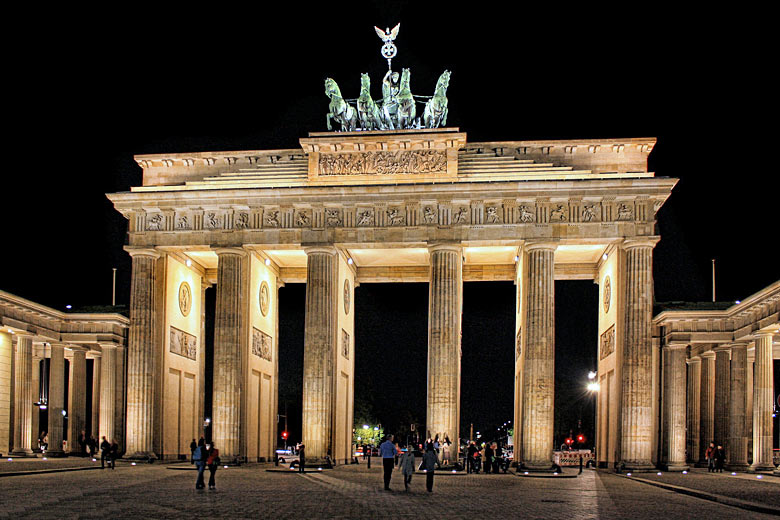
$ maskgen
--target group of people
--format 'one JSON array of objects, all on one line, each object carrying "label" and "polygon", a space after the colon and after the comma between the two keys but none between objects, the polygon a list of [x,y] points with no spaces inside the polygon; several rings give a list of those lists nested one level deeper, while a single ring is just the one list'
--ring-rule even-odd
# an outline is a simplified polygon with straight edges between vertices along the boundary
[{"label": "group of people", "polygon": [[708,466],[708,472],[717,472],[722,473],[726,456],[725,455],[725,451],[721,443],[716,446],[714,442],[711,442],[705,452],[705,456]]},{"label": "group of people", "polygon": [[208,467],[210,474],[208,485],[210,490],[216,490],[215,474],[220,463],[219,451],[213,441],[207,445],[204,437],[201,437],[197,444],[194,438],[192,441],[190,447],[192,455],[191,458],[191,463],[195,465],[197,469],[196,489],[205,489],[204,478],[204,470]]},{"label": "group of people", "polygon": [[115,467],[115,462],[118,457],[119,446],[117,442],[113,439],[109,442],[105,436],[102,436],[102,440],[100,444],[101,456],[101,469],[105,469],[105,463],[108,462],[109,467],[114,470]]},{"label": "group of people", "polygon": [[[390,484],[396,457],[399,451],[397,445],[393,443],[394,435],[388,435],[386,439],[379,447],[379,455],[382,459],[383,463],[384,477],[384,490],[390,490]],[[426,488],[429,493],[433,491],[434,472],[438,461],[438,457],[433,440],[428,439],[425,444],[423,459],[420,467],[426,474]],[[414,452],[411,448],[401,454],[398,464],[404,478],[404,486],[406,491],[408,491],[415,470],[416,464]]]},{"label": "group of people", "polygon": [[485,474],[493,473],[497,474],[501,471],[507,474],[508,466],[505,459],[502,447],[497,442],[489,443],[485,443],[481,450],[473,440],[469,445],[466,451],[466,459],[467,473],[479,473],[480,469],[484,469]]}]

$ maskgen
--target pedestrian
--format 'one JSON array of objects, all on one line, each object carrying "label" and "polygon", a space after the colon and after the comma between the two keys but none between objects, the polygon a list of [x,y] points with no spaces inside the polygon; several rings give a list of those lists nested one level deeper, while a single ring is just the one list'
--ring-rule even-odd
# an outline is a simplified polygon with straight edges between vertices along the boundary
[{"label": "pedestrian", "polygon": [[206,461],[210,474],[209,482],[208,485],[210,490],[216,490],[215,481],[215,475],[219,465],[221,461],[219,455],[219,450],[215,446],[214,442],[212,441],[210,448],[208,451],[208,456]]},{"label": "pedestrian", "polygon": [[433,443],[428,443],[426,446],[426,451],[423,457],[423,468],[426,473],[426,488],[428,492],[433,492],[433,483],[435,468],[438,460]]},{"label": "pedestrian", "polygon": [[194,452],[198,445],[193,437],[191,444],[190,443],[191,457],[191,464],[194,464],[194,462],[193,458]]},{"label": "pedestrian", "polygon": [[79,452],[81,457],[86,456],[86,454],[87,438],[85,430],[82,430],[78,438],[78,442],[80,450]]},{"label": "pedestrian", "polygon": [[715,472],[715,460],[716,448],[714,442],[711,442],[705,451],[705,458],[707,462],[708,472]]},{"label": "pedestrian", "polygon": [[299,459],[298,464],[299,471],[300,473],[304,473],[305,463],[305,445],[301,443],[298,452]]},{"label": "pedestrian", "polygon": [[408,445],[407,451],[402,454],[400,458],[399,467],[400,468],[404,478],[404,482],[405,490],[408,491],[415,468],[415,460],[413,448]]},{"label": "pedestrian", "polygon": [[393,435],[388,435],[385,441],[380,445],[379,454],[383,461],[384,475],[384,490],[390,490],[390,482],[394,465],[394,458],[396,453],[396,449],[392,439],[394,439]]},{"label": "pedestrian", "polygon": [[476,454],[480,451],[478,450],[474,441],[471,441],[467,449],[467,473],[471,473],[475,471]]},{"label": "pedestrian", "polygon": [[725,455],[725,451],[722,445],[718,444],[717,449],[715,453],[715,468],[718,473],[722,473],[726,456]]},{"label": "pedestrian", "polygon": [[113,439],[111,440],[109,451],[109,459],[111,470],[115,469],[115,461],[118,457],[118,453],[119,449],[118,443]]},{"label": "pedestrian", "polygon": [[444,467],[449,466],[451,449],[450,444],[446,438],[442,446],[442,466]]},{"label": "pedestrian", "polygon": [[502,450],[498,447],[497,443],[493,442],[491,446],[494,453],[493,462],[493,473],[498,474],[499,472],[499,468],[502,457]]},{"label": "pedestrian", "polygon": [[484,474],[490,474],[493,463],[494,452],[489,444],[485,444],[483,452],[483,458]]},{"label": "pedestrian", "polygon": [[87,445],[90,458],[94,458],[95,453],[96,449],[96,444],[95,440],[90,433],[87,438]]},{"label": "pedestrian", "polygon": [[194,451],[192,457],[197,470],[196,489],[202,489],[205,487],[204,482],[204,478],[203,474],[205,469],[206,463],[207,454],[205,444],[203,445],[198,445]]},{"label": "pedestrian", "polygon": [[48,450],[49,441],[47,432],[43,432],[43,442],[42,440],[43,450],[41,451],[45,451]]},{"label": "pedestrian", "polygon": [[105,436],[102,436],[102,441],[100,445],[101,453],[101,469],[105,469],[105,462],[109,457],[110,453],[111,445],[108,441]]}]

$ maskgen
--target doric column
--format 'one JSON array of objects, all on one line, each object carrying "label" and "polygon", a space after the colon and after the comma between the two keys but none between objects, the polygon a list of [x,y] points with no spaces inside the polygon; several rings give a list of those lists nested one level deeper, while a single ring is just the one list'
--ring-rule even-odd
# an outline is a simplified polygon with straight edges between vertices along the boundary
[{"label": "doric column", "polygon": [[671,344],[664,348],[667,357],[668,377],[668,386],[663,398],[668,424],[668,451],[666,455],[666,465],[668,471],[680,471],[687,470],[686,459],[686,400],[687,396],[686,389],[686,344]]},{"label": "doric column", "polygon": [[204,277],[201,281],[201,314],[200,318],[201,322],[200,333],[200,352],[198,357],[199,361],[199,379],[198,377],[199,385],[197,399],[198,403],[197,420],[199,437],[205,434],[204,430],[205,408],[205,370],[206,348],[205,332],[206,298],[206,290],[210,285]]},{"label": "doric column", "polygon": [[726,453],[729,470],[744,470],[748,469],[747,448],[747,438],[745,430],[746,390],[747,343],[737,343],[732,345],[731,354],[730,387],[729,414],[729,438]]},{"label": "doric column", "polygon": [[14,364],[15,368],[14,375],[14,418],[13,455],[26,456],[32,455],[32,407],[33,399],[32,376],[32,343],[33,337],[29,335],[16,335],[16,344]]},{"label": "doric column", "polygon": [[701,355],[702,360],[701,365],[700,408],[700,431],[699,452],[698,456],[699,464],[706,466],[707,462],[704,455],[706,450],[710,443],[714,441],[714,402],[715,374],[715,354],[712,352],[706,352]]},{"label": "doric column", "polygon": [[524,249],[524,261],[527,271],[528,285],[525,294],[525,346],[523,374],[523,389],[522,436],[524,464],[529,468],[546,469],[551,467],[554,430],[554,368],[555,346],[554,299],[554,254],[557,243],[527,243]]},{"label": "doric column", "polygon": [[774,395],[773,388],[774,382],[772,348],[773,335],[770,333],[758,334],[755,344],[754,374],[753,385],[753,463],[750,469],[754,471],[774,471],[773,458],[773,420],[772,416]]},{"label": "doric column", "polygon": [[305,249],[307,256],[307,277],[305,314],[303,385],[302,435],[306,450],[306,455],[314,460],[323,460],[331,444],[333,428],[332,422],[334,387],[334,356],[337,350],[337,287],[338,259],[337,250],[333,247],[314,247]]},{"label": "doric column", "polygon": [[246,301],[247,295],[246,281],[248,274],[246,250],[238,248],[224,248],[216,251],[219,258],[216,293],[216,306],[213,381],[213,409],[212,436],[224,459],[228,460],[242,455],[240,441],[241,409],[243,386],[242,358],[245,344],[244,333],[248,322]]},{"label": "doric column", "polygon": [[688,462],[693,463],[698,462],[700,451],[700,413],[701,373],[701,358],[696,357],[687,360],[687,419],[686,436],[687,456]]},{"label": "doric column", "polygon": [[126,427],[125,414],[127,393],[126,395],[126,368],[127,350],[122,344],[117,344],[115,352],[115,386],[116,390],[114,394],[115,399],[114,404],[114,435],[118,445],[120,454],[125,452]]},{"label": "doric column", "polygon": [[[130,311],[130,324],[128,346],[127,389],[127,437],[126,452],[130,458],[156,458],[153,448],[155,381],[158,369],[156,359],[159,348],[158,320],[157,273],[156,264],[160,254],[153,250],[129,250],[132,260],[132,269]],[[112,369],[117,363],[111,363]]]},{"label": "doric column", "polygon": [[101,357],[93,357],[92,380],[92,406],[91,410],[92,414],[91,419],[91,428],[90,435],[95,439],[99,439],[100,423],[100,409],[101,377]]},{"label": "doric column", "polygon": [[101,344],[102,351],[100,381],[100,407],[98,441],[101,442],[104,435],[110,443],[112,439],[116,439],[115,423],[114,416],[115,418],[117,385],[116,376],[116,362],[117,350],[115,344]]},{"label": "doric column", "polygon": [[714,401],[714,441],[716,445],[722,445],[725,450],[729,431],[728,425],[729,411],[729,402],[730,398],[729,391],[730,369],[730,350],[729,346],[719,346],[714,349],[715,353],[715,378]]},{"label": "doric column", "polygon": [[462,273],[462,246],[458,244],[435,244],[429,246],[430,267],[428,330],[427,420],[427,433],[433,437],[438,436],[441,441],[447,438],[457,447],[459,440],[459,423],[461,347]]},{"label": "doric column", "polygon": [[54,457],[60,457],[65,456],[63,449],[63,416],[65,396],[64,371],[64,344],[52,343],[51,348],[49,379],[48,422],[48,445],[47,456]]},{"label": "doric column", "polygon": [[652,401],[653,389],[651,324],[653,297],[652,254],[657,238],[648,237],[644,239],[628,240],[621,245],[624,251],[622,267],[625,281],[623,298],[624,306],[623,326],[621,427],[621,460],[628,469],[648,469],[654,467],[652,463],[653,429],[653,405]]},{"label": "doric column", "polygon": [[[41,393],[41,364],[43,352],[43,346],[36,347],[34,344],[33,348],[32,369],[32,390],[34,403],[40,403]],[[40,411],[39,404],[31,404],[32,411],[31,426],[32,437],[31,439],[33,452],[39,449],[38,441],[40,432],[48,427],[46,425],[40,426]]]},{"label": "doric column", "polygon": [[70,390],[70,401],[68,404],[68,443],[69,453],[74,454],[80,453],[79,437],[81,433],[85,428],[86,416],[86,352],[83,348],[77,347],[72,347],[72,351],[69,386]]}]

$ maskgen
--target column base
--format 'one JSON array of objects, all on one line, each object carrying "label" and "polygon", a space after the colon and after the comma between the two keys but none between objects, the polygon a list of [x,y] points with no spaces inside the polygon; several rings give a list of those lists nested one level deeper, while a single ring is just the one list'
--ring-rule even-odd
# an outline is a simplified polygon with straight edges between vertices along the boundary
[{"label": "column base", "polygon": [[752,473],[770,473],[775,471],[775,465],[771,464],[755,464],[750,466],[748,471]]},{"label": "column base", "polygon": [[726,463],[725,468],[731,471],[739,471],[744,472],[748,471],[749,467],[750,466],[746,463],[735,463],[733,464],[727,464]]},{"label": "column base", "polygon": [[19,448],[21,449],[16,449],[11,452],[12,457],[13,456],[20,457],[35,457],[35,455],[31,449],[27,448]]},{"label": "column base", "polygon": [[634,473],[653,472],[657,471],[657,467],[653,464],[648,462],[625,462],[621,468],[622,472],[632,472]]},{"label": "column base", "polygon": [[665,464],[665,471],[670,472],[677,472],[688,471],[690,468],[688,464],[682,463],[673,463]]}]

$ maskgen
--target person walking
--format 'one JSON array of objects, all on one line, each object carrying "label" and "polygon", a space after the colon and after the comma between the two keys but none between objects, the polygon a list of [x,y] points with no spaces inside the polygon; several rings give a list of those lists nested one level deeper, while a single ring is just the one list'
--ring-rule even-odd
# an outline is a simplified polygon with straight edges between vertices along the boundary
[{"label": "person walking", "polygon": [[708,472],[715,472],[715,460],[716,448],[714,442],[711,442],[705,452],[705,458],[707,461]]},{"label": "person walking", "polygon": [[208,481],[209,490],[216,490],[215,481],[215,475],[219,465],[221,461],[219,455],[219,451],[216,447],[213,441],[212,442],[210,448],[208,451],[208,456],[206,461],[210,474],[209,483]]},{"label": "person walking", "polygon": [[204,472],[206,465],[207,454],[205,444],[204,446],[198,445],[194,451],[192,457],[197,470],[196,489],[201,489],[205,488],[204,481]]},{"label": "person walking", "polygon": [[194,464],[194,462],[193,458],[194,452],[198,445],[194,438],[193,437],[191,444],[190,443],[191,457],[191,464]]},{"label": "person walking", "polygon": [[392,434],[387,436],[386,440],[380,445],[379,454],[383,461],[384,477],[384,490],[390,490],[390,483],[394,464],[394,460],[396,452],[396,448],[393,442],[394,438]]},{"label": "person walking", "polygon": [[484,473],[488,474],[491,472],[493,461],[494,454],[493,450],[489,444],[485,444],[483,452],[483,459]]},{"label": "person walking", "polygon": [[471,441],[468,448],[466,453],[467,455],[467,473],[469,474],[475,471],[475,466],[476,454],[480,450],[478,450],[474,441]]},{"label": "person walking", "polygon": [[305,463],[305,445],[300,443],[300,447],[298,451],[299,460],[298,463],[298,470],[300,473],[304,473]]},{"label": "person walking", "polygon": [[426,446],[426,451],[423,457],[423,468],[426,473],[426,488],[428,492],[433,492],[433,484],[435,468],[438,461],[438,458],[433,443],[428,443]]},{"label": "person walking", "polygon": [[101,453],[101,469],[104,469],[105,465],[105,461],[109,458],[110,454],[111,445],[108,441],[105,436],[102,436],[102,441],[100,445]]},{"label": "person walking", "polygon": [[109,461],[111,469],[115,469],[115,462],[118,457],[118,453],[119,447],[117,442],[113,439],[111,440],[109,451]]},{"label": "person walking", "polygon": [[400,458],[399,465],[404,478],[404,482],[405,490],[408,491],[415,469],[415,460],[413,448],[408,445],[407,451],[402,454]]},{"label": "person walking", "polygon": [[719,444],[715,453],[715,468],[718,473],[722,473],[726,456],[725,455],[725,451],[722,445]]}]

